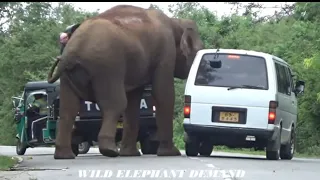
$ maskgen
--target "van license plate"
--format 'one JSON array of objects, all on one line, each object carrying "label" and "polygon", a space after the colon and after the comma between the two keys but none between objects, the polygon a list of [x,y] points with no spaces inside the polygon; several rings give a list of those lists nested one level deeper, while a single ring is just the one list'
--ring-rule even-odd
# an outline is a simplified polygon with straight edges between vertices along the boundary
[{"label": "van license plate", "polygon": [[117,124],[117,128],[123,128],[123,122],[118,122]]},{"label": "van license plate", "polygon": [[219,121],[224,122],[239,122],[239,113],[231,112],[220,112],[220,116]]}]

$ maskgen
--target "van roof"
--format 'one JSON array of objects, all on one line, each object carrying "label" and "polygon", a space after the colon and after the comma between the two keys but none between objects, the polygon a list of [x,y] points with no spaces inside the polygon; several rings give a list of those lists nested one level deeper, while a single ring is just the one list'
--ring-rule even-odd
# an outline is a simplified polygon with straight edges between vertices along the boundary
[{"label": "van roof", "polygon": [[[268,57],[268,56],[277,60],[280,62],[285,64],[288,65],[288,63],[282,59],[276,56],[272,55],[271,54],[257,51],[250,50],[236,49],[219,49],[219,53],[231,53],[237,54],[250,55],[257,56]],[[214,53],[218,50],[216,49],[203,49],[198,52],[198,53],[202,54],[209,53]]]}]

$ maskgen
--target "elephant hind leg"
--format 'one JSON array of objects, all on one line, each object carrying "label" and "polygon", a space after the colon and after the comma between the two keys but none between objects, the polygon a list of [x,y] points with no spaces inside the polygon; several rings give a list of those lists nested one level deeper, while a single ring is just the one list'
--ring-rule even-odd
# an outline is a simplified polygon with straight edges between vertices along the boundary
[{"label": "elephant hind leg", "polygon": [[74,159],[75,155],[73,153],[71,148],[72,134],[73,125],[77,114],[80,108],[80,101],[79,97],[75,94],[71,87],[69,82],[64,75],[60,79],[60,108],[59,112],[60,118],[57,129],[57,134],[55,150],[54,157],[56,159]]},{"label": "elephant hind leg", "polygon": [[124,86],[122,82],[118,80],[113,80],[108,78],[93,81],[93,90],[102,115],[102,123],[98,137],[99,149],[100,153],[105,156],[109,157],[113,157],[120,156],[115,142],[116,128],[117,123],[120,118],[120,116],[124,111],[127,105],[126,95]]},{"label": "elephant hind leg", "polygon": [[136,145],[139,129],[140,108],[140,103],[142,95],[144,88],[142,87],[131,92],[127,93],[128,104],[125,112],[124,125],[122,136],[121,146],[120,153],[121,156],[139,156],[141,155]]}]

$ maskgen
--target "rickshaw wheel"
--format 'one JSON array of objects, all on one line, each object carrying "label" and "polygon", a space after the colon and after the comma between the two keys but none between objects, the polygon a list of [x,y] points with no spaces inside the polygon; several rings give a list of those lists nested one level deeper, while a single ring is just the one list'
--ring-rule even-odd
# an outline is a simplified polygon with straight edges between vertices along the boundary
[{"label": "rickshaw wheel", "polygon": [[24,155],[26,151],[27,147],[25,145],[21,144],[20,139],[17,138],[16,141],[16,153],[19,155]]},{"label": "rickshaw wheel", "polygon": [[75,155],[76,156],[78,156],[79,152],[79,145],[77,144],[73,144],[71,145],[72,151]]}]

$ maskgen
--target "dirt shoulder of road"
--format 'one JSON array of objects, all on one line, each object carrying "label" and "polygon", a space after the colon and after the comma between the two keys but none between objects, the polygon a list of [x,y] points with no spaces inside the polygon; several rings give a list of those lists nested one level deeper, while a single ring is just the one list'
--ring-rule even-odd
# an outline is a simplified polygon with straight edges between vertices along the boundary
[{"label": "dirt shoulder of road", "polygon": [[3,171],[10,170],[10,168],[14,167],[18,162],[19,161],[18,158],[8,156],[4,156],[0,155],[0,171]]}]

